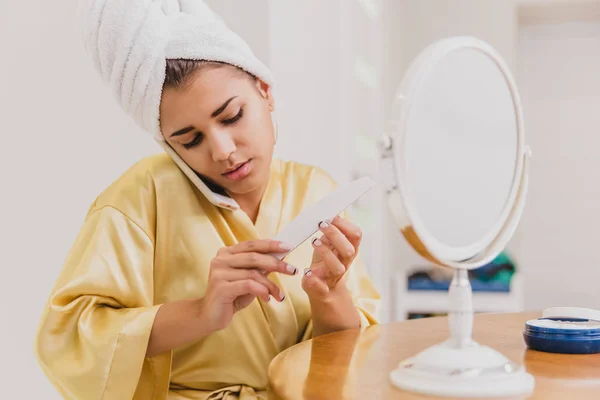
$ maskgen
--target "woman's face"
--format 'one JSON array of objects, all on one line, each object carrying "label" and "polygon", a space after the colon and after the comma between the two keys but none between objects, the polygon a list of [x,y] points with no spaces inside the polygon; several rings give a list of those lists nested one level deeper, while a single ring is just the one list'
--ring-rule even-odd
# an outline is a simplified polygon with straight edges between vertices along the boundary
[{"label": "woman's face", "polygon": [[263,189],[268,181],[274,144],[274,130],[270,113],[274,104],[269,86],[260,80],[256,80],[234,67],[225,65],[221,67],[205,69],[194,75],[184,87],[176,88],[166,87],[163,92],[160,109],[160,122],[163,135],[167,141],[185,162],[196,172],[227,190],[231,195],[244,194]]}]

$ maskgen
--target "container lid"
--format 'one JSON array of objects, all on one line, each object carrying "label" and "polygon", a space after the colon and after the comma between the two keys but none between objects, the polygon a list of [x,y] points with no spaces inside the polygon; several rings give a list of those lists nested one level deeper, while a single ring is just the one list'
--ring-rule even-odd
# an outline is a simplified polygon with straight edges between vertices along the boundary
[{"label": "container lid", "polygon": [[533,334],[560,335],[571,336],[597,336],[600,340],[600,322],[587,320],[588,319],[564,318],[542,318],[540,319],[531,320],[526,322],[526,334]]},{"label": "container lid", "polygon": [[543,318],[558,318],[562,317],[567,318],[573,318],[586,319],[600,322],[600,311],[592,309],[587,308],[573,307],[552,307],[544,310],[542,314]]},{"label": "container lid", "polygon": [[600,341],[600,312],[590,309],[571,307],[553,307],[543,311],[542,318],[530,320],[526,322],[525,334],[532,335],[536,335],[540,334],[547,335],[556,335],[567,336],[571,338],[584,336],[590,339],[597,336]]}]

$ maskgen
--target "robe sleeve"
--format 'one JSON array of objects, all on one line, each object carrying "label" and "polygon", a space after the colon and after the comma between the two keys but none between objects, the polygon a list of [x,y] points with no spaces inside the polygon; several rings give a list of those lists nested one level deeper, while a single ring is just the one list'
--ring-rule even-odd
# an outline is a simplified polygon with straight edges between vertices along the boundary
[{"label": "robe sleeve", "polygon": [[64,398],[81,400],[92,399],[166,399],[168,390],[171,352],[148,359],[145,355],[154,319],[160,305],[153,304],[153,241],[143,229],[122,213],[110,206],[105,206],[89,214],[67,258],[43,313],[36,337],[35,351],[39,364],[50,381]]}]

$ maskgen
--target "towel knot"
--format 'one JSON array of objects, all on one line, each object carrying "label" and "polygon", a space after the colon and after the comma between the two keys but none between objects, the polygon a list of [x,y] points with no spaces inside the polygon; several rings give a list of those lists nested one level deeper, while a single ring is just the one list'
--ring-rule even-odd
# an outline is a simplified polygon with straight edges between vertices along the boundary
[{"label": "towel knot", "polygon": [[81,0],[79,11],[84,46],[101,78],[108,86],[121,108],[132,117],[141,128],[162,140],[159,112],[167,59],[182,59],[216,61],[236,66],[258,77],[270,85],[274,84],[271,72],[254,54],[245,41],[227,27],[224,21],[201,0]]}]

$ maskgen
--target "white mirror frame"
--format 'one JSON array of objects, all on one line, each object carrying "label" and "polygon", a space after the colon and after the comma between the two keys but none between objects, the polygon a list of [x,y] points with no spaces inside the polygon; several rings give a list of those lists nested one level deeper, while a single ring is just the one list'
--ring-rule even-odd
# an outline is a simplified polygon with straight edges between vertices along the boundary
[{"label": "white mirror frame", "polygon": [[[471,286],[468,277],[468,270],[483,266],[493,261],[505,247],[514,234],[524,208],[528,185],[528,160],[531,155],[530,149],[525,143],[524,126],[520,99],[515,82],[507,66],[500,55],[487,43],[472,37],[455,37],[441,40],[430,45],[415,59],[404,78],[395,99],[394,115],[399,118],[392,123],[392,134],[383,136],[380,144],[382,149],[381,159],[382,177],[388,205],[401,232],[412,247],[422,256],[438,266],[455,268],[455,274],[449,289],[449,321],[451,336],[447,341],[429,348],[400,364],[390,375],[393,384],[402,389],[438,396],[481,397],[511,396],[532,393],[534,386],[534,379],[523,367],[511,361],[493,349],[478,344],[472,340],[473,312]],[[480,51],[496,63],[503,75],[510,90],[515,108],[518,135],[516,165],[509,197],[495,226],[488,235],[470,246],[455,248],[439,242],[431,235],[418,216],[414,202],[406,183],[407,159],[406,152],[410,151],[405,144],[409,134],[407,125],[414,97],[434,66],[453,51],[468,49]]]},{"label": "white mirror frame", "polygon": [[[477,39],[468,37],[457,37],[442,40],[429,46],[414,61],[403,80],[395,99],[393,114],[398,119],[392,122],[393,133],[384,137],[381,142],[382,151],[382,171],[385,175],[387,198],[387,203],[396,221],[398,227],[412,247],[424,257],[437,265],[463,269],[475,269],[489,263],[501,252],[512,237],[521,217],[525,202],[528,183],[528,159],[532,153],[525,143],[523,118],[520,99],[515,82],[505,62],[491,46]],[[435,64],[452,52],[466,48],[475,49],[485,54],[495,62],[504,76],[509,87],[515,107],[517,126],[517,161],[511,191],[500,218],[491,233],[474,244],[466,247],[452,247],[438,241],[426,228],[417,214],[414,201],[406,185],[406,143],[408,135],[407,125],[413,99]]]}]

